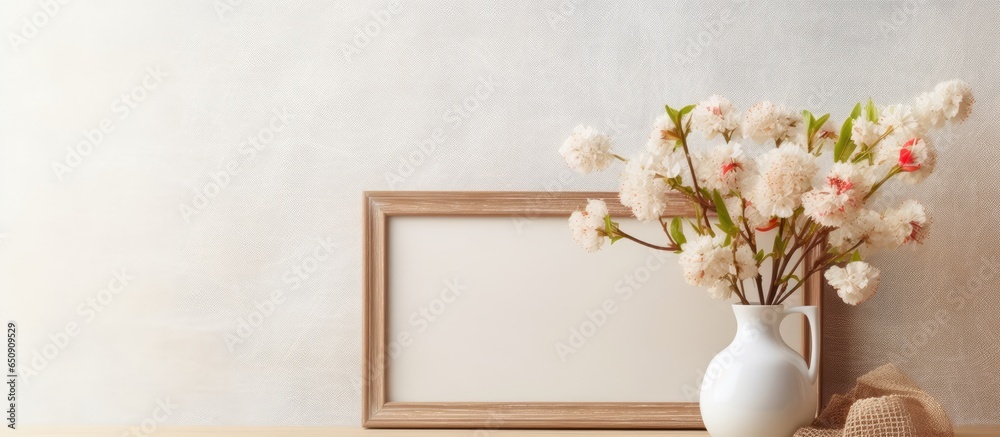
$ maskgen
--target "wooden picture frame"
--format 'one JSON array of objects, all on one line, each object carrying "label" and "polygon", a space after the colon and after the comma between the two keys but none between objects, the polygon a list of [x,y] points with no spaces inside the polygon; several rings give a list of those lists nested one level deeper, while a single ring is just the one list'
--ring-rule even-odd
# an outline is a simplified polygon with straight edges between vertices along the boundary
[{"label": "wooden picture frame", "polygon": [[[388,223],[393,216],[455,216],[568,217],[573,211],[583,208],[589,199],[600,199],[606,201],[611,216],[630,217],[632,212],[618,201],[616,192],[494,192],[382,191],[364,193],[364,307],[364,363],[362,420],[364,428],[481,428],[632,429],[704,429],[697,403],[691,402],[416,402],[391,402],[387,400],[387,336],[388,264],[387,259]],[[694,206],[680,194],[670,193],[666,210],[673,216],[692,217],[695,213]],[[816,274],[804,287],[804,305],[820,305],[820,277]],[[818,254],[813,252],[806,257],[807,267]],[[802,335],[807,343],[809,335]]]}]

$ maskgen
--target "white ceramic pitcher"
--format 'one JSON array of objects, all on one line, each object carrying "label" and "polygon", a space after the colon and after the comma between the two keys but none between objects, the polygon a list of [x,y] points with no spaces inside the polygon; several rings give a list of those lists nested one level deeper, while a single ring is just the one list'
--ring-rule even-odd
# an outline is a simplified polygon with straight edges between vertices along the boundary
[{"label": "white ceramic pitcher", "polygon": [[[784,305],[733,305],[738,327],[733,342],[713,359],[707,369],[702,385],[700,400],[701,413],[707,429],[713,437],[790,437],[799,427],[809,425],[815,416],[817,400],[813,386],[817,377],[820,338],[817,307],[813,306],[784,309]],[[811,334],[811,355],[808,367],[804,359],[782,340],[779,330],[781,321],[791,313],[802,313],[808,318]]]}]

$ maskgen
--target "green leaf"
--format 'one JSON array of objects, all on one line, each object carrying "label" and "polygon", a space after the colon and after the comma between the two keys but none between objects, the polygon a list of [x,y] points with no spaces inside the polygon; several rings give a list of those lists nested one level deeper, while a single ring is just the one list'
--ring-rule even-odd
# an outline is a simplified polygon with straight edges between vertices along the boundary
[{"label": "green leaf", "polygon": [[618,234],[619,224],[616,222],[611,221],[610,215],[606,215],[604,219],[605,219],[605,228],[604,233],[609,237],[611,244],[613,244],[624,237]]},{"label": "green leaf", "polygon": [[844,151],[844,161],[846,162],[850,160],[850,158],[855,150],[857,146],[857,144],[852,141],[849,141]]},{"label": "green leaf", "polygon": [[856,105],[852,110],[850,118],[854,119],[860,116],[862,112],[862,107],[860,102],[856,104]]},{"label": "green leaf", "polygon": [[[669,108],[668,112],[675,126],[676,125],[680,131],[679,127],[683,125],[682,119],[684,115],[688,113],[696,107],[696,105],[689,105],[678,111],[672,109],[674,108]],[[683,130],[687,130],[688,127]],[[680,141],[677,142],[680,143]]]},{"label": "green leaf", "polygon": [[671,220],[670,229],[670,233],[671,237],[679,247],[686,243],[686,238],[683,232],[683,223],[680,217],[675,217]]},{"label": "green leaf", "polygon": [[679,112],[668,105],[666,105],[666,110],[671,120],[675,122],[675,126],[678,119],[678,116]]},{"label": "green leaf", "polygon": [[785,245],[786,243],[784,239],[780,227],[778,232],[776,233],[774,242],[772,250],[774,259],[778,260],[779,254],[784,254]]},{"label": "green leaf", "polygon": [[703,187],[700,187],[700,190],[702,194],[706,199],[708,198],[712,198],[713,196],[713,194]]},{"label": "green leaf", "polygon": [[848,145],[851,141],[850,139],[853,126],[853,118],[849,118],[844,122],[837,142],[834,148],[834,162],[846,162],[850,154],[845,155],[845,151]]},{"label": "green leaf", "polygon": [[860,251],[855,251],[851,256],[850,260],[851,262],[860,261],[862,260],[861,256]]},{"label": "green leaf", "polygon": [[723,243],[723,247],[728,247],[732,242],[732,234],[729,234],[727,233],[726,237]]},{"label": "green leaf", "polygon": [[787,275],[781,279],[780,283],[784,283],[790,281],[788,280],[794,279],[798,282],[801,282],[801,280],[797,275],[793,274],[788,274],[790,275]]},{"label": "green leaf", "polygon": [[866,113],[867,117],[870,122],[874,123],[878,121],[878,110],[874,104],[872,99],[869,99],[866,109]]},{"label": "green leaf", "polygon": [[[696,234],[701,235],[702,235],[698,228],[698,226],[694,221],[689,218],[686,221],[688,225]],[[699,216],[700,218],[700,213]]]},{"label": "green leaf", "polygon": [[830,116],[830,114],[826,114],[815,120],[815,123],[813,131],[814,133],[821,129],[824,124],[826,123]]},{"label": "green leaf", "polygon": [[755,254],[754,258],[757,264],[760,264],[765,258],[765,254],[763,250],[759,250],[757,254]]},{"label": "green leaf", "polygon": [[694,191],[692,188],[682,185],[682,176],[678,176],[674,178],[667,179],[669,186],[673,189],[693,197]]},{"label": "green leaf", "polygon": [[738,233],[738,229],[732,220],[729,214],[723,199],[718,190],[713,190],[712,197],[713,201],[715,204],[717,216],[719,220],[719,228],[728,235],[734,235]]},{"label": "green leaf", "polygon": [[805,122],[807,133],[807,138],[811,138],[815,131],[814,126],[814,122],[815,120],[811,112],[807,110],[803,110],[802,113],[804,122]]}]

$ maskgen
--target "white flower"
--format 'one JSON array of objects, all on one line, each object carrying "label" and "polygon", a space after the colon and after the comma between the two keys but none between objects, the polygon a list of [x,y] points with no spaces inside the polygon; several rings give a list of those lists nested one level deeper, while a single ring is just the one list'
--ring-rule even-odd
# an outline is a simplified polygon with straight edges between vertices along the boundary
[{"label": "white flower", "polygon": [[730,273],[739,280],[745,280],[754,277],[758,274],[758,269],[754,255],[755,255],[748,245],[743,245],[739,246],[736,250],[735,254],[730,253],[734,258],[734,262],[730,269]]},{"label": "white flower", "polygon": [[808,140],[805,129],[799,128],[794,128],[793,130],[794,132],[786,136],[786,138],[782,144],[787,143],[793,143],[798,145],[807,151],[808,145]]},{"label": "white flower", "polygon": [[729,271],[732,260],[732,255],[729,249],[724,247],[719,247],[710,235],[694,236],[681,246],[682,253],[679,258],[679,263],[683,270],[683,275],[686,283],[695,286],[704,286],[711,287],[719,285]]},{"label": "white flower", "polygon": [[901,245],[910,242],[921,243],[928,237],[930,222],[925,212],[924,206],[914,200],[907,200],[898,209],[887,211],[884,215],[884,220],[886,223],[886,227],[894,236],[897,244]]},{"label": "white flower", "polygon": [[593,171],[602,170],[608,167],[615,158],[610,151],[611,147],[611,138],[589,126],[579,125],[574,130],[571,136],[566,139],[559,151],[571,168],[585,174]]},{"label": "white flower", "polygon": [[966,83],[956,79],[940,83],[935,86],[934,92],[940,100],[943,115],[950,121],[957,123],[963,122],[970,114],[975,100],[970,86]]},{"label": "white flower", "polygon": [[744,152],[741,144],[737,142],[731,142],[719,145],[711,149],[708,154],[698,160],[697,172],[701,185],[709,190],[719,190],[722,195],[727,195],[732,191],[741,191],[745,189],[747,180],[754,168],[754,162]]},{"label": "white flower", "polygon": [[814,150],[821,150],[828,147],[831,147],[835,144],[839,137],[839,130],[832,121],[828,120],[814,134],[815,138],[813,144]]},{"label": "white flower", "polygon": [[691,125],[692,129],[702,133],[706,139],[711,139],[720,134],[730,135],[740,127],[740,121],[738,115],[730,101],[718,95],[712,95],[706,100],[698,104],[691,112]]},{"label": "white flower", "polygon": [[882,109],[878,124],[883,126],[887,129],[891,127],[893,136],[908,139],[914,137],[925,135],[925,130],[918,121],[912,106],[896,104],[888,106]]},{"label": "white flower", "polygon": [[569,219],[569,224],[574,240],[583,248],[588,252],[594,252],[600,249],[604,242],[605,217],[608,215],[608,209],[606,203],[600,200],[589,200],[588,204],[585,211],[576,211],[572,213]]},{"label": "white flower", "polygon": [[971,113],[972,107],[975,101],[971,88],[967,83],[959,80],[950,80],[936,85],[934,91],[923,93],[915,98],[914,109],[914,117],[924,130],[943,128],[945,122],[962,123]]},{"label": "white flower", "polygon": [[898,239],[898,236],[886,218],[884,214],[876,214],[877,219],[875,222],[875,227],[868,234],[865,245],[865,250],[861,253],[866,253],[884,250],[892,250],[898,248],[901,243]]},{"label": "white flower", "polygon": [[876,150],[874,163],[879,166],[884,165],[896,165],[899,160],[899,153],[903,144],[911,138],[894,135],[885,139]]},{"label": "white flower", "polygon": [[683,151],[671,151],[663,154],[659,160],[659,166],[660,174],[669,178],[675,177],[679,175],[690,173],[686,171],[687,165],[686,157]]},{"label": "white flower", "polygon": [[741,127],[744,138],[752,138],[755,142],[762,143],[769,140],[782,141],[789,139],[795,134],[794,128],[801,123],[801,116],[783,106],[776,105],[769,101],[761,101],[750,107],[744,115]]},{"label": "white flower", "polygon": [[725,300],[729,299],[733,293],[729,277],[745,280],[756,276],[758,271],[753,252],[745,245],[738,247],[734,253],[731,246],[723,248],[721,236],[715,238],[706,235],[696,237],[682,245],[682,251],[679,261],[684,273],[685,281],[691,285],[707,287],[708,294],[714,299]]},{"label": "white flower", "polygon": [[676,137],[674,132],[675,126],[673,122],[668,115],[664,113],[657,117],[652,130],[647,141],[646,146],[647,151],[654,154],[661,155],[673,151],[676,142],[679,138]]},{"label": "white flower", "polygon": [[944,113],[944,104],[943,97],[940,93],[930,92],[925,92],[915,98],[913,108],[914,112],[914,116],[923,131],[927,131],[931,129],[940,129],[944,124],[947,119]]},{"label": "white flower", "polygon": [[[751,202],[747,201],[745,203],[743,198],[736,196],[732,196],[724,199],[727,210],[730,215],[737,224],[742,226],[741,222],[744,217],[752,228],[758,228],[766,226],[771,219],[764,216],[755,208]],[[752,191],[754,182],[748,182],[748,191]],[[749,181],[754,181],[758,178],[750,178]]]},{"label": "white flower", "polygon": [[800,205],[802,194],[811,189],[811,182],[818,171],[816,157],[795,144],[785,143],[760,157],[757,165],[759,169],[760,177],[751,193],[750,200],[760,213],[767,217],[775,216],[785,218],[790,217],[793,213],[794,209]]},{"label": "white flower", "polygon": [[846,163],[835,163],[826,176],[822,186],[814,189],[804,194],[802,200],[805,213],[822,226],[838,227],[855,218],[863,205],[865,196],[869,189],[864,173],[858,170],[857,166]]},{"label": "white flower", "polygon": [[862,162],[852,164],[856,173],[865,189],[867,192],[885,173],[879,173],[886,169],[876,164],[870,165],[865,161],[860,161]]},{"label": "white flower", "polygon": [[834,287],[845,303],[856,305],[867,300],[876,293],[878,287],[880,271],[864,261],[855,261],[849,263],[844,267],[833,266],[828,269],[824,275],[830,285]]},{"label": "white flower", "polygon": [[718,300],[727,300],[731,298],[733,293],[732,289],[729,283],[724,281],[719,281],[714,284],[708,287],[707,290],[711,298]]},{"label": "white flower", "polygon": [[[870,241],[870,237],[875,233],[881,220],[881,216],[877,212],[867,209],[862,209],[851,222],[846,223],[830,232],[828,239],[829,244],[837,250],[844,251],[862,241]],[[857,248],[864,253],[868,252],[869,247],[863,245]]]},{"label": "white flower", "polygon": [[862,209],[854,220],[832,231],[829,235],[828,240],[831,246],[843,251],[860,244],[856,249],[864,256],[882,250],[896,249],[901,243],[898,233],[882,215],[872,210]]},{"label": "white flower", "polygon": [[655,155],[644,153],[629,160],[620,178],[619,197],[622,204],[630,208],[639,220],[646,221],[658,220],[665,210],[668,188],[666,182],[657,175],[662,169],[661,158]]},{"label": "white flower", "polygon": [[852,129],[851,140],[858,145],[871,145],[875,143],[881,135],[885,132],[885,128],[877,123],[873,123],[863,116],[860,116],[853,120]]}]

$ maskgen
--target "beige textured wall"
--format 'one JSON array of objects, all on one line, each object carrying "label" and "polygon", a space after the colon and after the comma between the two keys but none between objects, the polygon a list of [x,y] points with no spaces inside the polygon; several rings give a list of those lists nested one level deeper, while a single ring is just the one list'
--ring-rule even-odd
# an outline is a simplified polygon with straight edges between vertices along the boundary
[{"label": "beige textured wall", "polygon": [[[359,194],[366,189],[614,189],[614,176],[569,177],[555,149],[580,121],[613,131],[622,147],[638,147],[664,102],[679,106],[719,92],[744,109],[760,97],[843,117],[858,98],[900,102],[946,78],[963,78],[975,87],[979,103],[969,123],[940,136],[940,170],[918,191],[893,193],[923,199],[936,220],[931,239],[918,252],[886,254],[874,261],[885,273],[883,288],[871,304],[855,309],[831,302],[827,320],[827,358],[843,372],[827,373],[830,390],[882,362],[896,361],[945,403],[958,423],[1000,422],[997,303],[997,178],[997,70],[1000,59],[997,6],[987,2],[598,2],[590,0],[503,1],[254,1],[66,2],[23,0],[4,3],[0,26],[6,37],[0,47],[0,318],[19,321],[23,364],[37,365],[37,375],[22,385],[21,422],[137,424],[164,402],[176,404],[162,424],[357,425],[360,419],[361,284]],[[96,145],[78,157],[67,152],[89,136]]]}]

